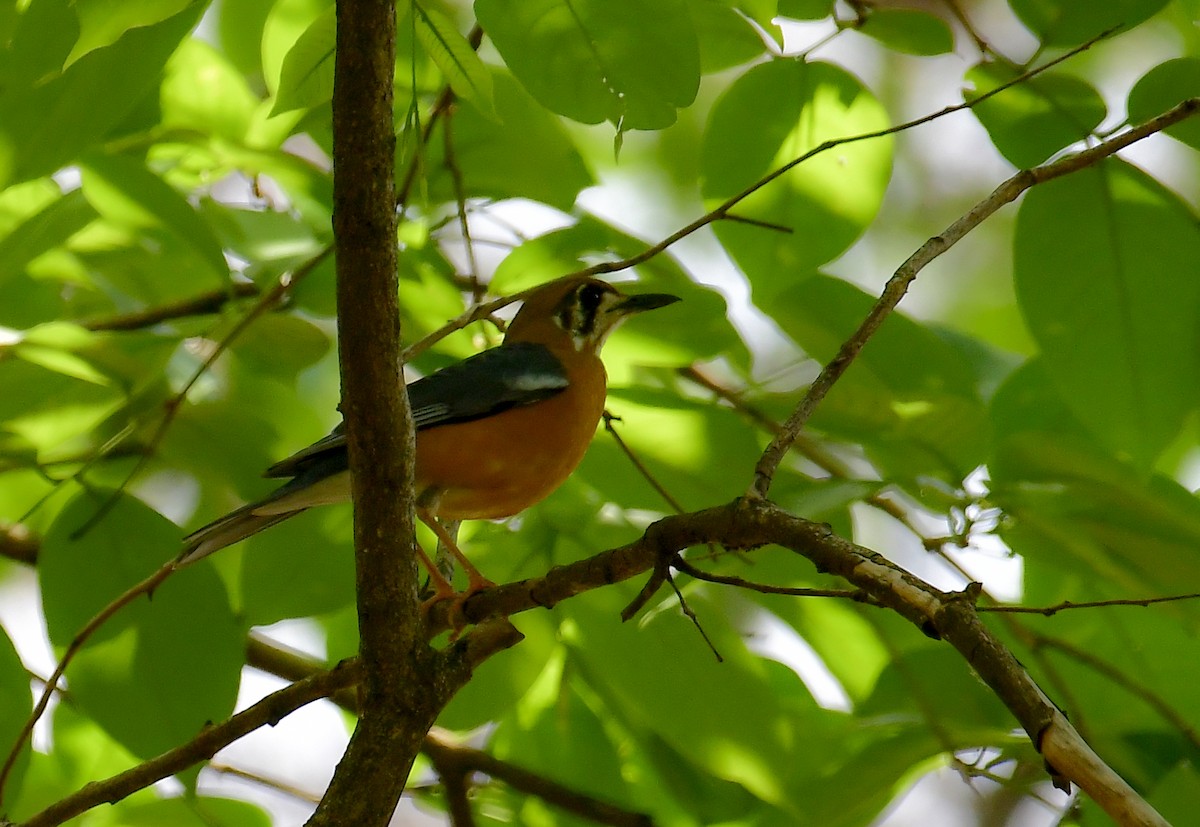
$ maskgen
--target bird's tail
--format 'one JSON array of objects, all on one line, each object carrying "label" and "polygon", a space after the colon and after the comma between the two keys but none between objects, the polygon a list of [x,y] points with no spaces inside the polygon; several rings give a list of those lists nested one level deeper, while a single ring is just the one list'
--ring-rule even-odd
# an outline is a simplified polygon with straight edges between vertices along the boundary
[{"label": "bird's tail", "polygon": [[265,514],[255,512],[263,506],[263,502],[255,502],[242,507],[201,528],[184,539],[182,551],[175,561],[177,566],[187,565],[276,524],[306,509]]}]

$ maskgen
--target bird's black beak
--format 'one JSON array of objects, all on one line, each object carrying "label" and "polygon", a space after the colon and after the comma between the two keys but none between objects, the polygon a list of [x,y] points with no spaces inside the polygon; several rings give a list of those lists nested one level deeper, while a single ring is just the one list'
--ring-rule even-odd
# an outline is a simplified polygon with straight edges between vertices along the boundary
[{"label": "bird's black beak", "polygon": [[682,300],[678,297],[668,294],[635,294],[627,296],[619,303],[613,309],[623,314],[634,314],[666,306]]}]

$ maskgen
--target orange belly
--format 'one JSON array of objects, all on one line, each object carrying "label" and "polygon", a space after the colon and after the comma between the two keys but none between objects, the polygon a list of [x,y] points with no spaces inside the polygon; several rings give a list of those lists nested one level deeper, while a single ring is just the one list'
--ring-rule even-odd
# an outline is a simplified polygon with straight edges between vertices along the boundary
[{"label": "orange belly", "polygon": [[435,513],[443,519],[497,519],[511,516],[544,499],[568,478],[578,465],[592,439],[604,406],[605,390],[602,376],[599,385],[574,382],[563,393],[537,403],[470,422],[437,426],[420,431],[417,436],[416,479],[419,495],[433,488],[440,493]]}]

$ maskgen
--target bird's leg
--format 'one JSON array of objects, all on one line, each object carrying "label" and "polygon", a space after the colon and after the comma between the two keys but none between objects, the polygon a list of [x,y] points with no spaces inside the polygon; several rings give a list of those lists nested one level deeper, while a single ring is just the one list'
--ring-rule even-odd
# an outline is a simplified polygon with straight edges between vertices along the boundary
[{"label": "bird's leg", "polygon": [[468,586],[464,593],[468,597],[477,592],[495,585],[475,567],[460,549],[454,539],[442,524],[437,519],[434,514],[424,509],[418,509],[418,516],[435,534],[440,542],[462,567],[468,577]]},{"label": "bird's leg", "polygon": [[[434,561],[436,567],[446,580],[452,581],[455,568],[453,556],[449,552],[447,546],[439,541]],[[441,520],[442,524],[451,538],[457,541],[458,532],[461,524],[461,520]]]},{"label": "bird's leg", "polygon": [[[464,591],[456,594],[451,587],[448,594],[443,592],[439,586],[437,592],[423,605],[430,607],[446,597],[452,597],[454,601],[450,613],[453,623],[457,624],[456,617],[461,615],[462,607],[466,600],[478,592],[496,585],[480,572],[461,551],[454,539],[429,508],[418,506],[417,515],[435,534],[448,553],[456,559],[468,576],[468,585]],[[445,582],[445,578],[437,571],[436,578]],[[431,579],[437,568],[431,565]]]},{"label": "bird's leg", "polygon": [[435,593],[422,604],[422,612],[426,611],[425,607],[430,606],[441,600],[455,597],[456,593],[448,577],[444,575],[438,566],[429,557],[420,544],[414,540],[414,546],[420,562],[429,575],[429,583]]}]

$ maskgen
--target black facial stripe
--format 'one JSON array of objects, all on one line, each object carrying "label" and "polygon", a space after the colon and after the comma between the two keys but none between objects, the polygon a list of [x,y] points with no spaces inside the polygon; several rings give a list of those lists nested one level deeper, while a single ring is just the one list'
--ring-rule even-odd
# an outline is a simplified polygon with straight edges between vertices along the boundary
[{"label": "black facial stripe", "polygon": [[606,294],[613,291],[603,286],[589,283],[579,286],[562,301],[556,312],[555,317],[560,326],[573,337],[590,337],[595,331],[601,306]]},{"label": "black facial stripe", "polygon": [[569,333],[574,333],[575,318],[575,301],[563,302],[556,313],[556,319],[560,327],[565,331]]},{"label": "black facial stripe", "polygon": [[584,336],[589,336],[594,332],[597,316],[604,296],[607,291],[603,286],[588,283],[581,286],[577,289],[572,309],[575,317],[571,328],[575,335]]}]

